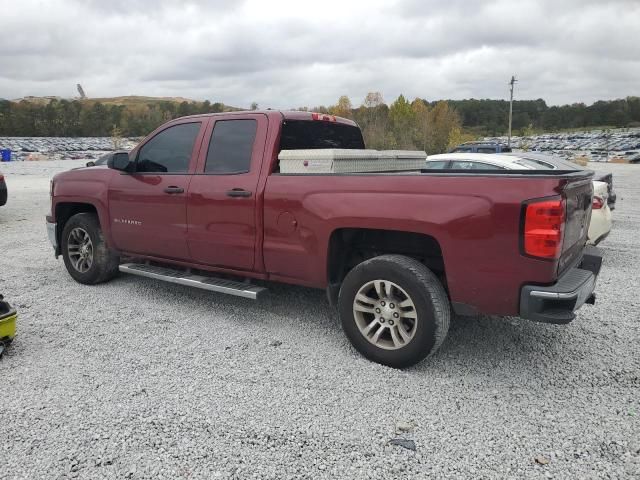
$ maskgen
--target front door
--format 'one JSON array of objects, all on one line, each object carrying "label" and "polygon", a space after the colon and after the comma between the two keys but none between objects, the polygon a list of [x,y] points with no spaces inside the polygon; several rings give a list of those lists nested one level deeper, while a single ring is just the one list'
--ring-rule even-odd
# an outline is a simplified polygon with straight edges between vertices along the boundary
[{"label": "front door", "polygon": [[202,150],[198,167],[189,187],[187,209],[187,218],[189,226],[188,245],[194,262],[236,270],[251,271],[254,267],[257,236],[257,214],[256,210],[258,183],[265,145],[267,126],[267,118],[264,114],[244,115],[242,119],[234,119],[233,115],[215,118],[215,122],[208,128],[213,132],[206,135]]},{"label": "front door", "polygon": [[172,124],[163,128],[132,153],[135,157],[135,167],[133,173],[123,173],[114,177],[109,186],[109,212],[112,236],[116,247],[122,251],[160,257],[184,260],[190,259],[187,242],[186,196],[198,156],[200,145],[205,128],[205,122],[191,120]]}]

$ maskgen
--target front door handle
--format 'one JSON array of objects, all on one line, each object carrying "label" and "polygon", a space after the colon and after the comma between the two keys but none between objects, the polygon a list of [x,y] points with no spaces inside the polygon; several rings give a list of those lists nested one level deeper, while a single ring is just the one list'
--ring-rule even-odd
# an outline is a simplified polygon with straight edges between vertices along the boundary
[{"label": "front door handle", "polygon": [[226,192],[226,195],[230,197],[251,197],[252,193],[252,192],[239,188],[235,188]]},{"label": "front door handle", "polygon": [[184,193],[184,188],[175,186],[169,186],[164,189],[164,191],[165,193],[172,194]]}]

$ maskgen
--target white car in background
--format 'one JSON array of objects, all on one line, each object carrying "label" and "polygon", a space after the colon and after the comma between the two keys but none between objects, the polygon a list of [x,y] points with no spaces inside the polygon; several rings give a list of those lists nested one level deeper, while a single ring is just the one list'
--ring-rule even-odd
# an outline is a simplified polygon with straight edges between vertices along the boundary
[{"label": "white car in background", "polygon": [[[550,157],[537,154],[529,154],[525,152],[517,153],[493,154],[479,153],[450,153],[428,156],[426,160],[426,169],[443,170],[468,170],[472,171],[493,170],[535,170],[582,169],[577,165],[570,164],[565,161],[557,161]],[[592,214],[588,234],[588,243],[594,245],[600,243],[610,232],[612,225],[611,211],[608,204],[608,183],[599,181],[593,181],[594,195],[592,203]]]},{"label": "white car in background", "polygon": [[593,181],[594,190],[594,194],[592,206],[592,214],[588,232],[588,243],[596,245],[606,238],[610,232],[612,225],[612,220],[611,211],[608,204],[608,183],[600,181]]}]

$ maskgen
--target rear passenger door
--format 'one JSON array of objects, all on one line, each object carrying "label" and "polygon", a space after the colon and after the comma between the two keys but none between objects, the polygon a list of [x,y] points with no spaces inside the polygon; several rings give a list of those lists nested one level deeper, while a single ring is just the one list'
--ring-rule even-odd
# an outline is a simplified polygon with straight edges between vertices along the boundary
[{"label": "rear passenger door", "polygon": [[239,118],[235,115],[217,116],[208,129],[196,172],[190,183],[187,201],[188,243],[193,262],[239,271],[252,271],[254,267],[258,220],[261,216],[257,210],[258,182],[263,161],[268,120],[264,114],[246,114]]}]

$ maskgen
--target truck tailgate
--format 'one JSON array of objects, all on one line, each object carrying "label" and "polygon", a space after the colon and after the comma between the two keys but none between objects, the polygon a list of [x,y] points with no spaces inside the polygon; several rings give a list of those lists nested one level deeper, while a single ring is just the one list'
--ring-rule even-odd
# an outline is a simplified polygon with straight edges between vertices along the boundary
[{"label": "truck tailgate", "polygon": [[562,272],[579,259],[586,243],[591,214],[593,190],[593,184],[591,176],[568,181],[564,186],[562,194],[566,202],[566,219],[564,237],[562,252],[558,267],[558,273]]}]

